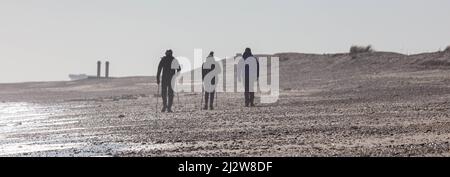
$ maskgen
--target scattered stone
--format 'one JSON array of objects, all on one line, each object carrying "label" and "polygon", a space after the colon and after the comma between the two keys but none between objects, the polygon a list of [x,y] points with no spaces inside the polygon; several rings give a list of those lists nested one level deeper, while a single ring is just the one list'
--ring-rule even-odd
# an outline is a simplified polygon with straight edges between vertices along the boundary
[{"label": "scattered stone", "polygon": [[154,143],[159,144],[165,143],[165,141],[163,140],[158,140]]},{"label": "scattered stone", "polygon": [[351,126],[350,128],[354,130],[356,130],[360,128],[357,126]]},{"label": "scattered stone", "polygon": [[122,114],[117,117],[121,118],[124,118],[126,116]]}]

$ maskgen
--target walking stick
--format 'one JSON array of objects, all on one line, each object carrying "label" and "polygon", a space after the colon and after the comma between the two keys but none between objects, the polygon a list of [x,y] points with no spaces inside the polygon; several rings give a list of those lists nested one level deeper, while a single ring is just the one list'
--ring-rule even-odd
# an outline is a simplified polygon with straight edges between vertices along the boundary
[{"label": "walking stick", "polygon": [[[181,106],[179,98],[179,92],[178,85],[180,84],[180,80],[179,79],[177,84],[176,82],[176,86],[177,90],[176,88],[177,100],[178,104],[181,108]],[[177,77],[181,74],[180,73],[178,70],[177,74],[176,78]]]},{"label": "walking stick", "polygon": [[202,91],[201,95],[202,95],[200,107],[200,110],[202,110],[203,101],[204,97],[204,92],[203,88],[204,89],[202,84]]},{"label": "walking stick", "polygon": [[216,89],[215,93],[216,91],[216,99],[215,99],[216,101],[215,106],[217,110],[217,106],[218,102],[217,104],[218,100],[218,94]]},{"label": "walking stick", "polygon": [[158,89],[157,87],[156,99],[157,99],[155,112],[157,113],[158,111],[159,97],[158,97],[160,90],[160,86],[158,83],[157,85]]},{"label": "walking stick", "polygon": [[177,91],[177,97],[178,105],[182,105],[180,103],[179,97],[179,93]]}]

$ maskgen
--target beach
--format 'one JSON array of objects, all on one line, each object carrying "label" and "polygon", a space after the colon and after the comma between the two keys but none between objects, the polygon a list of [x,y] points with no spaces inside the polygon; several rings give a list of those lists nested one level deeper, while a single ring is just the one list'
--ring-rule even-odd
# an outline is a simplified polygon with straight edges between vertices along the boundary
[{"label": "beach", "polygon": [[121,157],[136,156],[140,157],[197,156],[243,156],[248,157],[271,156],[279,157],[320,156],[450,156],[450,64],[450,54],[442,52],[410,56],[392,53],[363,54],[355,59],[346,54],[324,55],[287,53],[276,54],[280,59],[280,96],[278,102],[269,104],[260,104],[257,92],[257,107],[244,107],[244,93],[218,93],[218,102],[215,110],[201,111],[201,93],[179,93],[174,102],[174,113],[161,113],[161,99],[157,108],[157,86],[154,77],[131,77],[104,79],[89,79],[77,81],[43,82],[0,84],[0,156],[39,157],[47,156],[66,157]]}]

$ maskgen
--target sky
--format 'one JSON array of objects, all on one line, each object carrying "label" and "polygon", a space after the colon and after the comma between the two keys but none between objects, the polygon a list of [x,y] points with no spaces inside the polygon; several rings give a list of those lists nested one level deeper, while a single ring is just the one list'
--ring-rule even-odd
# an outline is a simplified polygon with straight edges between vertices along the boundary
[{"label": "sky", "polygon": [[242,53],[246,47],[251,47],[254,53],[265,54],[284,52],[315,53],[332,53],[347,52],[351,45],[372,45],[377,51],[390,51],[408,54],[437,51],[450,45],[450,0],[444,0],[0,0],[0,83],[35,81],[55,81],[68,80],[68,74],[83,74],[96,75],[96,61],[110,61],[110,75],[117,77],[128,76],[144,76],[155,75],[158,62],[166,49],[174,49],[174,55],[193,58],[195,49],[202,49],[205,57],[213,49],[218,57],[233,56],[237,53]]}]

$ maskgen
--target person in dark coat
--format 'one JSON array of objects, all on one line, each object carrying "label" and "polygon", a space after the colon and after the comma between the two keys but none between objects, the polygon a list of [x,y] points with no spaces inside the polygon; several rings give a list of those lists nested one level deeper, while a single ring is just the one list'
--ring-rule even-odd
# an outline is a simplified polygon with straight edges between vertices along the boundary
[{"label": "person in dark coat", "polygon": [[[221,70],[220,66],[216,60],[215,62],[214,53],[215,52],[210,52],[209,56],[206,59],[205,63],[203,63],[202,68],[202,77],[203,83],[205,90],[205,103],[204,110],[208,110],[208,101],[210,110],[214,109],[213,105],[214,103],[214,96],[216,87],[216,83],[218,83],[218,81],[217,74],[221,72]],[[205,81],[205,77],[207,77],[206,79]]]},{"label": "person in dark coat", "polygon": [[[255,94],[255,90],[254,85],[259,79],[259,63],[258,59],[254,56],[253,55],[250,48],[246,48],[241,60],[238,65],[238,75],[239,79],[241,76],[239,75],[242,75],[244,79],[244,84],[245,90],[244,94],[245,98],[245,105],[246,107],[250,106],[254,107],[255,105],[254,100]],[[257,65],[252,67],[249,66],[250,64],[255,65]]]},{"label": "person in dark coat", "polygon": [[[161,93],[163,101],[163,107],[162,112],[169,111],[167,112],[172,112],[172,107],[174,95],[174,92],[172,84],[172,79],[176,72],[180,72],[181,68],[177,60],[173,57],[173,53],[172,50],[167,50],[164,57],[163,56],[158,66],[157,76],[157,80],[158,88],[161,82]],[[162,83],[160,79],[161,77],[161,71],[162,73]]]}]

